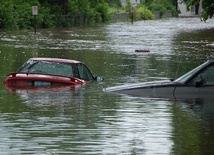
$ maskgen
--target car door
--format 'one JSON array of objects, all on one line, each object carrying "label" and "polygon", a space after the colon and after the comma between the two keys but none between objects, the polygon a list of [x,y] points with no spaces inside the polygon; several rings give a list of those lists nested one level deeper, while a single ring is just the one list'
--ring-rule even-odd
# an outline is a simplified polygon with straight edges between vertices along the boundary
[{"label": "car door", "polygon": [[93,75],[92,74],[87,67],[83,64],[78,64],[78,67],[79,75],[81,79],[89,81],[93,81],[94,79]]},{"label": "car door", "polygon": [[178,85],[175,90],[175,94],[174,92],[176,98],[184,98],[182,97],[189,98],[187,97],[201,98],[212,97],[214,93],[214,65],[212,64],[208,66],[192,78],[185,84],[183,85]]},{"label": "car door", "polygon": [[199,96],[200,94],[201,88],[197,87],[193,86],[195,85],[182,84],[178,84],[175,89],[174,94],[175,99],[191,98],[194,98]]}]

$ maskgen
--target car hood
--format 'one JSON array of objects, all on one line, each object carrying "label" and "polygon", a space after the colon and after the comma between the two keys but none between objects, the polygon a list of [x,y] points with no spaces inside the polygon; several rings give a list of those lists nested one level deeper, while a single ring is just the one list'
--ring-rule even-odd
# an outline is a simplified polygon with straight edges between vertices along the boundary
[{"label": "car hood", "polygon": [[145,82],[141,83],[133,84],[129,84],[118,86],[111,87],[104,89],[104,91],[111,92],[115,92],[123,90],[129,90],[143,88],[141,89],[146,88],[161,87],[171,86],[175,85],[175,83],[169,80],[162,80],[160,81]]}]

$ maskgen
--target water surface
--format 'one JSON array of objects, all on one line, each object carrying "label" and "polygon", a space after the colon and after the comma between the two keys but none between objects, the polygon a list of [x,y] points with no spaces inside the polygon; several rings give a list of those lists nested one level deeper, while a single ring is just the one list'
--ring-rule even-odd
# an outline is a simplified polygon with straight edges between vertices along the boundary
[{"label": "water surface", "polygon": [[[7,90],[0,82],[0,141],[0,151],[4,154],[121,154],[129,155],[140,154],[173,154],[177,155],[184,154],[212,154],[214,146],[213,140],[214,114],[214,101],[210,99],[192,99],[181,101],[174,101],[159,99],[138,98],[111,93],[102,92],[103,88],[117,85],[172,78],[177,77],[207,60],[213,58],[214,46],[214,21],[210,20],[205,23],[196,18],[180,19],[174,18],[154,21],[141,21],[133,23],[116,23],[104,26],[61,29],[52,29],[38,30],[36,35],[31,30],[9,31],[0,31],[0,81],[4,80],[6,74],[17,70],[19,66],[31,57],[55,57],[82,60],[90,69],[94,75],[104,76],[105,81],[100,83],[93,83],[71,91],[68,87],[60,89]],[[149,49],[150,53],[136,53],[134,49]]]}]

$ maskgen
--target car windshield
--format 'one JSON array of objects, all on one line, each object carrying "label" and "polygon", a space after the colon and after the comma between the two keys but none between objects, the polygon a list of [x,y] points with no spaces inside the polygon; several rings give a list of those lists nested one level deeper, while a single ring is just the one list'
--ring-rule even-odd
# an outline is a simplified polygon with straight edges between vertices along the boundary
[{"label": "car windshield", "polygon": [[183,84],[187,82],[189,79],[191,77],[201,69],[204,65],[203,63],[202,65],[201,65],[190,71],[185,74],[174,81],[175,82]]},{"label": "car windshield", "polygon": [[31,60],[21,66],[19,70],[16,72],[20,72],[37,73],[50,74],[64,76],[74,77],[79,78],[84,80],[93,81],[94,79],[93,75],[91,73],[87,67],[83,64],[79,63],[75,64],[67,63],[62,63],[45,61]]}]

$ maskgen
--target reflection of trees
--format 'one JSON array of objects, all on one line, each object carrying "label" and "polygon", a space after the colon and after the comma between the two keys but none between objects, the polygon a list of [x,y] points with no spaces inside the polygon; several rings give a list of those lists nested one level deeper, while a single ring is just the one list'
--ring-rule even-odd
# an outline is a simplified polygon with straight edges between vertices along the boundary
[{"label": "reflection of trees", "polygon": [[[213,50],[214,49],[210,46],[208,45],[212,43],[214,38],[213,33],[214,33],[214,29],[202,29],[204,30],[199,30],[183,31],[179,33],[175,36],[173,40],[173,44],[175,51],[174,51],[177,56],[179,56],[183,55],[183,58],[190,59],[200,58],[200,59],[206,59],[210,57],[210,55]],[[199,57],[201,56],[201,58]]]},{"label": "reflection of trees", "polygon": [[175,104],[174,103],[172,107],[173,117],[172,122],[173,132],[173,136],[172,138],[174,142],[174,146],[172,150],[173,154],[212,154],[214,150],[214,144],[212,139],[214,138],[213,128],[214,126],[213,115],[214,117],[213,104],[214,106],[213,101],[209,100],[197,99],[193,99],[195,100],[188,100],[183,103],[179,102]]},{"label": "reflection of trees", "polygon": [[[175,66],[179,66],[178,75],[181,75],[195,67],[212,57],[212,52],[214,48],[208,45],[212,43],[212,42],[214,38],[213,37],[214,29],[205,29],[201,30],[187,30],[179,32],[175,35],[173,40],[172,41],[173,51],[172,59],[172,63],[171,64]],[[174,69],[173,67],[172,70]]]}]

